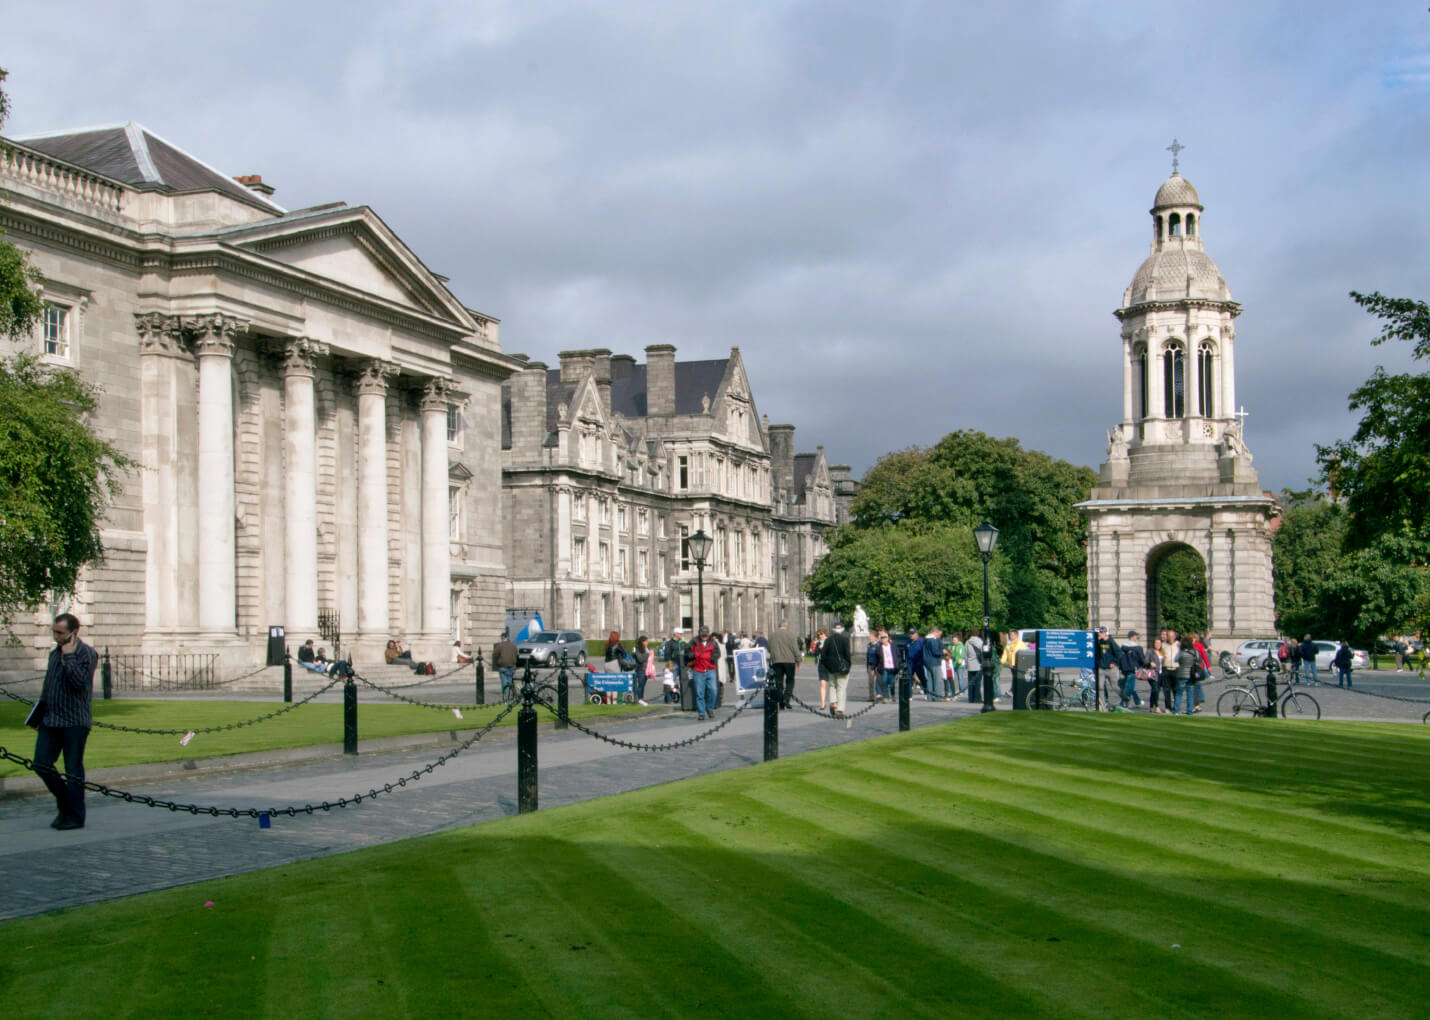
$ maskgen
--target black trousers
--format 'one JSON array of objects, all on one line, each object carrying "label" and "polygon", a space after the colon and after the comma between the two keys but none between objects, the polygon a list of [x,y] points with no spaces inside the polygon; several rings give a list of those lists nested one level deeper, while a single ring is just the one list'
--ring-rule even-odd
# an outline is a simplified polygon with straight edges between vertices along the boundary
[{"label": "black trousers", "polygon": [[771,690],[782,708],[789,708],[794,691],[796,664],[792,663],[774,663],[770,665],[771,685]]},{"label": "black trousers", "polygon": [[[41,726],[37,733],[34,760],[35,770],[55,798],[61,814],[83,822],[85,818],[85,799],[83,754],[90,728],[82,726],[55,727]],[[62,778],[53,766],[62,751],[64,758],[64,771],[69,778]]]}]

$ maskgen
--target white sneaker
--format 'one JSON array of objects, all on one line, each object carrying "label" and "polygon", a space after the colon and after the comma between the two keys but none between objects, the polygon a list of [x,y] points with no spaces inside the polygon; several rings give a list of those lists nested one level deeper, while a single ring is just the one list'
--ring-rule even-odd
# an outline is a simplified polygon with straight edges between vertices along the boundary
[{"label": "white sneaker", "polygon": [[648,702],[642,699],[638,699],[637,703],[641,706],[645,706],[648,707]]}]

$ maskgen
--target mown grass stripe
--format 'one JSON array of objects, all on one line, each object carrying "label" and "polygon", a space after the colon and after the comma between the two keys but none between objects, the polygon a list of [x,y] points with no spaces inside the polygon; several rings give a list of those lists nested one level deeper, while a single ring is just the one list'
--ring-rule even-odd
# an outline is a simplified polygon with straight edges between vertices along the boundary
[{"label": "mown grass stripe", "polygon": [[[983,860],[997,860],[1019,879],[1008,881],[997,867],[975,871],[967,880],[1038,907],[1064,911],[1105,929],[1105,938],[1126,937],[1143,944],[1147,953],[1162,953],[1172,941],[1183,945],[1174,964],[1184,969],[1193,958],[1210,967],[1240,968],[1240,942],[1253,935],[1289,950],[1283,969],[1249,978],[1267,989],[1320,1004],[1334,996],[1343,999],[1332,1008],[1343,1011],[1370,1002],[1383,1009],[1400,1008],[1387,998],[1381,985],[1403,988],[1423,979],[1424,967],[1343,942],[1313,929],[1287,927],[1265,917],[1160,889],[1151,879],[1101,863],[1084,863],[1086,852],[1076,854],[1063,833],[1021,829],[1028,813],[983,803],[990,813],[974,825],[946,822],[959,830],[960,842]],[[910,784],[887,778],[881,801],[904,791],[902,811],[915,818],[932,820],[931,802],[944,803],[943,798],[909,797]],[[1113,840],[1099,840],[1099,848],[1105,856],[1126,849]],[[1019,836],[990,835],[990,819]],[[1314,954],[1320,963],[1309,967],[1298,954]],[[1178,918],[1176,930],[1165,927],[1168,916]],[[1204,879],[1213,885],[1226,883],[1213,874]],[[1060,884],[1049,886],[1039,879],[1055,876]]]}]

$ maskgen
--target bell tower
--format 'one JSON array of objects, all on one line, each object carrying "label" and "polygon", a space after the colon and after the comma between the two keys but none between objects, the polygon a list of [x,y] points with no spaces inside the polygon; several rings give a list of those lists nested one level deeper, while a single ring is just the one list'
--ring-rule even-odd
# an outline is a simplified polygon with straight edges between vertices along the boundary
[{"label": "bell tower", "polygon": [[1183,147],[1173,141],[1173,174],[1158,188],[1151,211],[1151,246],[1114,314],[1122,325],[1122,417],[1107,433],[1107,458],[1090,499],[1079,507],[1089,518],[1089,609],[1092,626],[1106,624],[1118,635],[1137,629],[1148,639],[1162,628],[1156,597],[1158,567],[1169,553],[1190,547],[1206,567],[1208,624],[1218,650],[1250,636],[1275,635],[1269,521],[1276,505],[1262,491],[1245,442],[1235,399],[1235,318],[1242,312],[1203,243],[1202,204],[1195,187],[1179,173],[1177,157]]}]

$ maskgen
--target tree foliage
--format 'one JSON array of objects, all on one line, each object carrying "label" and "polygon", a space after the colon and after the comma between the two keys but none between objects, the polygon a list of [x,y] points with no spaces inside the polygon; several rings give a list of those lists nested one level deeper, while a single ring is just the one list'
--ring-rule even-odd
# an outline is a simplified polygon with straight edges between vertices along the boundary
[{"label": "tree foliage", "polygon": [[[39,273],[30,266],[27,253],[5,240],[0,231],[0,337],[15,339],[27,334],[34,326],[42,311],[42,303],[34,287],[39,281]],[[9,111],[9,103],[2,86],[8,74],[0,68],[0,130],[2,130]]]},{"label": "tree foliage", "polygon": [[[1404,533],[1430,540],[1430,376],[1425,373],[1389,374],[1379,366],[1369,379],[1350,395],[1349,408],[1364,412],[1354,437],[1316,448],[1323,475],[1332,492],[1345,498],[1349,512],[1344,539],[1350,548],[1367,549],[1384,533]],[[1416,361],[1430,355],[1430,306],[1418,301],[1352,292],[1351,297],[1383,322],[1382,331],[1371,343],[1378,345],[1393,340],[1412,343]]]},{"label": "tree foliage", "polygon": [[[992,566],[995,613],[999,626],[1079,626],[1085,623],[1086,573],[1086,521],[1072,506],[1090,495],[1095,473],[1035,451],[1023,450],[1017,440],[967,430],[949,434],[932,447],[907,449],[885,455],[866,475],[851,510],[852,519],[833,540],[830,551],[808,581],[807,589],[821,608],[846,612],[859,602],[880,619],[871,607],[890,597],[880,586],[891,581],[870,567],[873,556],[917,568],[914,553],[930,557],[915,582],[934,593],[914,617],[912,600],[903,596],[888,604],[895,621],[982,623],[981,566],[971,528],[986,518],[1001,530]],[[967,583],[965,552],[977,572],[976,612],[970,617],[961,598]]]},{"label": "tree foliage", "polygon": [[1159,615],[1158,629],[1170,629],[1182,633],[1190,631],[1202,632],[1207,629],[1207,589],[1205,564],[1201,556],[1193,549],[1185,547],[1174,550],[1165,557],[1157,567],[1156,578]]}]

